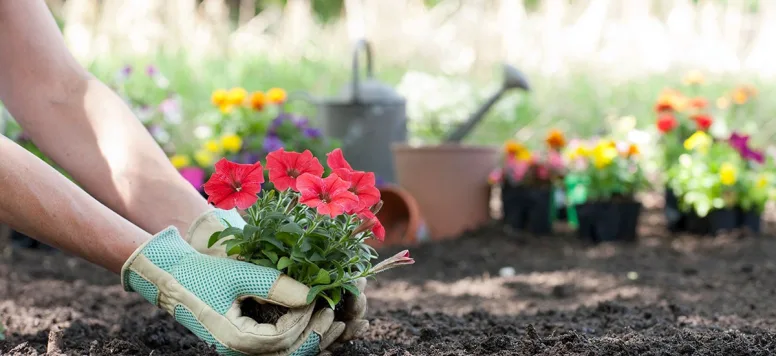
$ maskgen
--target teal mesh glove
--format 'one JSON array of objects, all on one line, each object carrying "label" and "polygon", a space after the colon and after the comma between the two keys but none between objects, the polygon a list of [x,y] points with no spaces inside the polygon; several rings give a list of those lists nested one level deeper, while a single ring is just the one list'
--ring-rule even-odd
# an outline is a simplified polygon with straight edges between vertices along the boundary
[{"label": "teal mesh glove", "polygon": [[[210,237],[214,232],[224,230],[227,225],[242,228],[246,225],[246,220],[235,210],[213,209],[202,215],[191,224],[186,237],[186,241],[199,252],[210,256],[227,257],[224,245],[220,242],[209,248],[207,244]],[[344,312],[344,320],[339,320],[335,325],[339,322],[344,322],[345,328],[338,341],[342,342],[354,339],[363,334],[370,326],[368,321],[364,317],[367,310],[367,297],[365,291],[367,282],[364,277],[356,282],[356,287],[362,292],[354,299],[350,293],[345,297]],[[231,238],[227,237],[223,242]]]},{"label": "teal mesh glove", "polygon": [[[307,305],[306,298],[309,288],[275,270],[235,260],[210,256],[198,252],[185,241],[173,226],[156,235],[137,249],[123,266],[121,273],[124,290],[137,292],[153,304],[167,311],[179,322],[208,344],[213,345],[219,353],[227,355],[292,355],[296,356],[316,355],[342,334],[345,325],[333,322],[334,314],[331,309],[322,309],[314,314],[314,305]],[[290,311],[273,324],[259,324],[250,318],[241,316],[240,301],[247,298],[288,307]]]}]

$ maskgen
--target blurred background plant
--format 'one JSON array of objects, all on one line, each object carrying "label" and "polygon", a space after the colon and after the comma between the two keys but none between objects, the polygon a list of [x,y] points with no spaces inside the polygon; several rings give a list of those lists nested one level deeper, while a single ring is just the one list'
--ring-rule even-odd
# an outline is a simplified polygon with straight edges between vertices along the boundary
[{"label": "blurred background plant", "polygon": [[[684,74],[693,71],[701,72],[703,90],[714,94],[742,84],[752,84],[766,98],[776,87],[766,82],[776,74],[770,40],[776,33],[776,3],[767,1],[738,1],[642,0],[626,2],[589,0],[484,0],[476,3],[457,0],[401,0],[391,1],[331,0],[179,0],[164,2],[148,0],[48,0],[73,53],[98,77],[110,83],[126,64],[143,69],[151,62],[169,82],[167,90],[180,96],[182,129],[193,134],[203,113],[211,111],[210,94],[219,87],[269,88],[279,87],[292,92],[303,89],[319,95],[334,95],[350,78],[350,47],[353,40],[366,36],[373,44],[378,79],[396,86],[408,99],[410,140],[415,143],[435,143],[449,131],[450,125],[463,119],[497,84],[499,61],[511,62],[528,74],[534,88],[530,95],[506,95],[469,139],[470,143],[499,145],[510,137],[524,143],[554,127],[568,133],[571,138],[598,135],[637,136],[645,160],[654,156],[649,143],[657,139],[653,103],[661,89],[683,87]],[[776,132],[776,127],[766,124],[776,112],[776,103],[764,101],[736,120],[737,130],[752,135],[752,142],[764,145]],[[287,111],[308,118],[316,126],[314,107],[301,103],[287,103]],[[203,143],[187,137],[176,149],[194,153]],[[645,169],[656,171],[654,163],[645,163]]]}]

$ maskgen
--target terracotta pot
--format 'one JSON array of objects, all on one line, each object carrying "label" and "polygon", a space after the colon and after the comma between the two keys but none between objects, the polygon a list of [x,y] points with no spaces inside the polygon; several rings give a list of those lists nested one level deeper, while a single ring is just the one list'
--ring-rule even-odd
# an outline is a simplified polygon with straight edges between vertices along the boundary
[{"label": "terracotta pot", "polygon": [[383,205],[377,216],[380,221],[386,229],[386,236],[384,241],[380,242],[370,239],[367,243],[376,248],[392,245],[409,245],[418,243],[428,238],[426,227],[422,219],[419,208],[416,201],[409,192],[396,185],[384,185],[379,188]]},{"label": "terracotta pot", "polygon": [[467,230],[478,228],[490,220],[489,204],[490,190],[487,179],[492,169],[497,166],[500,154],[498,149],[489,147],[448,144],[436,146],[413,147],[397,143],[393,148],[397,180],[400,186],[407,190],[417,201],[420,212],[428,226],[431,238],[436,240],[456,237]]}]

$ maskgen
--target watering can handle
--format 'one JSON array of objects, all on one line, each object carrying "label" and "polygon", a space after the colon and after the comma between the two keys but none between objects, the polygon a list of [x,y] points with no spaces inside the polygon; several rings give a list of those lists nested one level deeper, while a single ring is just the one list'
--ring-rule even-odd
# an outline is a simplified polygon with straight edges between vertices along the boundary
[{"label": "watering can handle", "polygon": [[360,51],[363,49],[366,53],[367,71],[366,77],[371,79],[373,76],[372,53],[369,43],[364,39],[360,39],[356,44],[353,53],[353,62],[352,66],[353,74],[351,98],[351,101],[357,101],[360,88],[359,67],[359,61],[358,59]]}]

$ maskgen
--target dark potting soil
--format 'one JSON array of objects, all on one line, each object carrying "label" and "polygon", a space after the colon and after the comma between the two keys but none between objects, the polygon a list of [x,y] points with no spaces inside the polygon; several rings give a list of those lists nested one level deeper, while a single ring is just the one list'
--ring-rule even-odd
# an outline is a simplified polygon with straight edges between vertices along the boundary
[{"label": "dark potting soil", "polygon": [[[410,248],[417,264],[384,273],[367,287],[371,327],[364,337],[333,349],[336,355],[774,355],[776,349],[776,238],[723,235],[711,238],[667,234],[662,211],[645,211],[641,221],[639,242],[627,244],[585,244],[558,225],[554,236],[533,238],[493,226],[457,239]],[[0,320],[8,329],[6,341],[0,341],[1,355],[44,355],[51,330],[61,329],[62,353],[72,355],[216,355],[169,316],[134,294],[124,293],[115,275],[63,254],[15,249],[13,254],[0,256]],[[772,224],[763,224],[764,233],[775,231]],[[388,256],[397,249],[384,250],[381,255]]]}]

